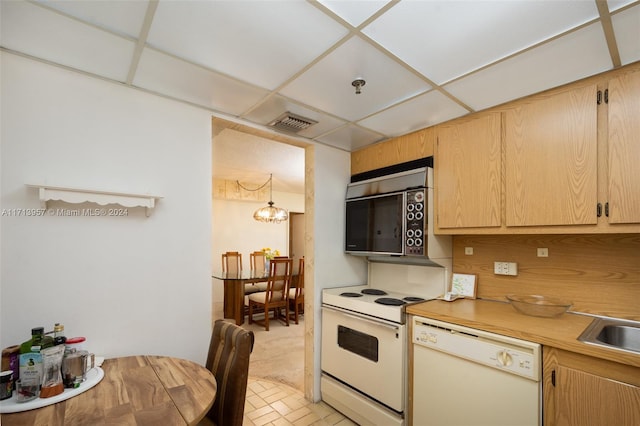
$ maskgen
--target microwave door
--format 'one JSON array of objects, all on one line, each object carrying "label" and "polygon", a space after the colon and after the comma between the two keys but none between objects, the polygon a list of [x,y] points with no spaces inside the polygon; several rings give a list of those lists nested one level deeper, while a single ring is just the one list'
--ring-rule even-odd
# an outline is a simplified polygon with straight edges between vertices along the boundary
[{"label": "microwave door", "polygon": [[349,200],[346,204],[346,233],[345,248],[347,252],[355,254],[394,254],[401,255],[403,251],[403,237],[404,195],[396,193],[383,196],[353,200]]},{"label": "microwave door", "polygon": [[363,200],[348,201],[346,205],[346,227],[345,250],[348,252],[365,252],[369,250],[368,243],[368,238],[370,225],[369,215],[370,211],[369,206],[369,199]]},{"label": "microwave door", "polygon": [[382,197],[375,200],[373,224],[372,251],[376,253],[381,253],[402,254],[403,244],[402,238],[403,234],[402,227],[404,211],[402,204],[402,197],[399,195],[391,197]]}]

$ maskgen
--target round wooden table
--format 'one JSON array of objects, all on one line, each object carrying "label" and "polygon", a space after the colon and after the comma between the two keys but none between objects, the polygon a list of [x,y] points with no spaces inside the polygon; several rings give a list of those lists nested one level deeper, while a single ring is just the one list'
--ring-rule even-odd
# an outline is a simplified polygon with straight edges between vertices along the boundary
[{"label": "round wooden table", "polygon": [[213,404],[218,386],[212,373],[204,367],[194,362],[177,358],[158,356],[132,356],[105,360],[102,366],[105,374],[101,382],[85,392],[67,400],[44,407],[22,412],[1,415],[0,420],[3,426],[19,425],[84,425],[107,424],[130,425],[188,425],[197,424],[206,414]]}]

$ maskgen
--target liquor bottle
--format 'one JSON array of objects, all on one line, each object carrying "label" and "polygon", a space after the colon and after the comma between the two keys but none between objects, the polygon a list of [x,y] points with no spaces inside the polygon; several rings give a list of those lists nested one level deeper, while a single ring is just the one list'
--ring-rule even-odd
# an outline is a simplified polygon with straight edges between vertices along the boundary
[{"label": "liquor bottle", "polygon": [[21,344],[20,349],[21,354],[33,352],[40,352],[40,350],[54,345],[53,338],[44,334],[44,327],[36,327],[31,329],[32,338],[29,340]]},{"label": "liquor bottle", "polygon": [[55,323],[54,328],[54,345],[58,345],[63,344],[65,343],[67,339],[64,335],[64,325],[63,325],[59,323]]}]

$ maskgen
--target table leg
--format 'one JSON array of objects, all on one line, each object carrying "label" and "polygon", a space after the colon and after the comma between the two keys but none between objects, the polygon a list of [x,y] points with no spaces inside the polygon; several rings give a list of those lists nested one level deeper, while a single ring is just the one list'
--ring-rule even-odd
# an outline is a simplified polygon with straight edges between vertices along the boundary
[{"label": "table leg", "polygon": [[241,281],[235,283],[234,293],[235,295],[235,317],[236,325],[242,325],[244,322],[244,294],[245,282]]},{"label": "table leg", "polygon": [[224,280],[224,318],[234,318],[235,311],[234,288],[234,281]]},{"label": "table leg", "polygon": [[237,325],[242,325],[244,322],[244,281],[234,280],[224,280],[224,318],[234,318]]}]

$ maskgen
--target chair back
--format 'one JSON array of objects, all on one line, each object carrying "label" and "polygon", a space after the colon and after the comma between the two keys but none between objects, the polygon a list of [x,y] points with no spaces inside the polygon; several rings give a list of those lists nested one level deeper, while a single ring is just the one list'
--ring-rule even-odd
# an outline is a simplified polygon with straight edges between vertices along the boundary
[{"label": "chair back", "polygon": [[266,304],[275,301],[286,300],[291,281],[292,259],[284,257],[276,257],[270,261],[270,269],[267,282],[266,297]]},{"label": "chair back", "polygon": [[304,291],[304,257],[299,258],[299,267],[298,271],[296,287],[295,288],[295,299],[298,299],[303,295]]},{"label": "chair back", "polygon": [[243,418],[248,378],[249,361],[255,339],[253,332],[223,320],[217,320],[214,325],[206,364],[206,368],[212,372],[217,382],[217,391],[214,404],[206,416],[217,425],[239,426],[243,425]]},{"label": "chair back", "polygon": [[227,252],[222,254],[222,268],[224,273],[235,274],[242,272],[242,254],[238,252]]},{"label": "chair back", "polygon": [[262,251],[256,251],[251,253],[250,254],[250,267],[252,272],[256,275],[260,275],[265,273],[265,253]]}]

